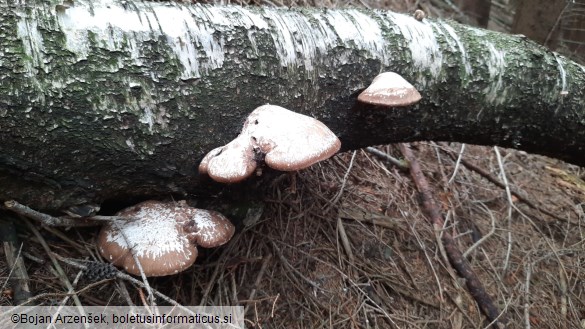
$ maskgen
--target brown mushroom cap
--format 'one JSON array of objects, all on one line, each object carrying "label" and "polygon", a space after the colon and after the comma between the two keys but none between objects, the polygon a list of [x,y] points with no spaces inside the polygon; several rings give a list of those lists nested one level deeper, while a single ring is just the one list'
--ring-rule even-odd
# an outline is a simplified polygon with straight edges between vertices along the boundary
[{"label": "brown mushroom cap", "polygon": [[245,136],[241,135],[223,147],[215,149],[204,157],[199,167],[200,174],[203,170],[214,180],[223,183],[236,183],[250,176],[256,168],[257,164],[253,157],[253,148],[251,144]]},{"label": "brown mushroom cap", "polygon": [[188,232],[190,240],[200,246],[206,248],[211,248],[220,246],[228,242],[235,232],[235,228],[228,219],[218,212],[207,210],[197,209],[197,211],[188,223],[184,227],[185,231]]},{"label": "brown mushroom cap", "polygon": [[394,107],[401,106],[406,106],[414,104],[420,101],[421,97],[420,93],[407,81],[398,74],[393,72],[384,72],[375,77],[371,85],[367,88],[358,96],[358,100],[362,102],[375,105],[390,106]]},{"label": "brown mushroom cap", "polygon": [[223,150],[224,146],[220,146],[222,147],[218,147],[207,153],[201,161],[200,166],[199,164],[198,170],[200,174],[208,174],[209,161],[220,154],[221,154],[222,150]]},{"label": "brown mushroom cap", "polygon": [[265,156],[264,160],[269,167],[283,171],[293,171],[305,168],[330,157],[339,151],[341,143],[335,134],[321,122],[311,117],[297,113],[275,105],[265,105],[256,109],[250,114],[245,123],[242,134],[250,136],[254,144]]},{"label": "brown mushroom cap", "polygon": [[[133,251],[140,263],[146,276],[162,276],[174,274],[184,270],[193,264],[198,254],[195,244],[189,239],[189,234],[185,229],[185,225],[197,218],[202,210],[187,206],[184,202],[172,202],[146,201],[134,206],[124,209],[116,215],[120,217],[127,217],[133,219],[126,222],[109,223],[102,228],[98,237],[98,248],[103,257],[115,265],[123,268],[128,272],[138,276],[140,272],[132,255]],[[224,216],[223,226],[230,226],[229,221]]]}]

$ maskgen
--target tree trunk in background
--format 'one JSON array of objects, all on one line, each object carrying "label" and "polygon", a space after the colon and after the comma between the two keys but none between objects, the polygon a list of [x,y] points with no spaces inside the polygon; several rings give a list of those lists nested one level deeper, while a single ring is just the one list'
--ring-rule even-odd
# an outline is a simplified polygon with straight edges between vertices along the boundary
[{"label": "tree trunk in background", "polygon": [[562,47],[566,48],[566,51],[579,59],[582,63],[585,62],[585,2],[571,2],[564,12],[561,23],[562,35]]},{"label": "tree trunk in background", "polygon": [[[15,199],[36,209],[57,209],[75,204],[134,196],[204,193],[209,189],[209,181],[198,176],[197,167],[202,157],[210,150],[236,137],[247,114],[264,103],[276,104],[323,120],[340,138],[345,150],[386,143],[425,140],[441,140],[512,147],[561,158],[585,166],[585,68],[520,36],[511,36],[464,26],[451,22],[425,19],[421,22],[411,17],[390,12],[349,9],[344,10],[187,6],[170,3],[80,0],[57,6],[39,0],[1,8],[0,17],[0,200]],[[381,109],[356,103],[356,96],[381,71],[396,71],[415,85],[424,98],[418,105],[405,108]]]},{"label": "tree trunk in background", "polygon": [[561,15],[566,5],[566,0],[518,0],[517,3],[512,31],[513,33],[522,34],[533,40],[554,50],[558,46],[561,29],[560,20]]},{"label": "tree trunk in background", "polygon": [[458,0],[457,3],[462,12],[468,16],[470,24],[476,26],[486,28],[490,19],[491,0]]}]

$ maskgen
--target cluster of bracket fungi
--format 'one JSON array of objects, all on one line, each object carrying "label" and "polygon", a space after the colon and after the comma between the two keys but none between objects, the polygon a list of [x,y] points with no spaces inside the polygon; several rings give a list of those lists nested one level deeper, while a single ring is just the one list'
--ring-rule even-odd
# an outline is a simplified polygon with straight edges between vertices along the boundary
[{"label": "cluster of bracket fungi", "polygon": [[[98,237],[98,249],[106,260],[134,275],[163,276],[174,274],[186,269],[193,264],[198,254],[197,247],[211,248],[225,244],[233,236],[235,228],[227,218],[217,212],[190,207],[185,201],[167,202],[149,200],[119,211],[101,230]],[[341,142],[331,130],[317,119],[291,111],[281,107],[267,104],[259,107],[250,113],[239,136],[229,143],[210,151],[200,163],[199,172],[221,183],[237,183],[251,176],[262,164],[279,171],[297,171],[329,158],[340,150]],[[358,96],[358,101],[382,108],[406,106],[417,103],[422,97],[415,88],[398,74],[386,71],[377,76],[369,87]],[[7,208],[42,221],[49,225],[55,225],[55,218],[30,210],[23,211],[17,201],[6,201]],[[82,215],[78,220],[91,220],[91,216]],[[75,218],[66,218],[65,225],[70,225]]]}]

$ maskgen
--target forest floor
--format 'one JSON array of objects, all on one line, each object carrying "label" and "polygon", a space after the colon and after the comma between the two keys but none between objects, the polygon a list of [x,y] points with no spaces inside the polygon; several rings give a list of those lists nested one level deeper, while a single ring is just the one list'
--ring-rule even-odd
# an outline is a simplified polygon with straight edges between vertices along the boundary
[{"label": "forest floor", "polygon": [[[231,241],[222,247],[203,253],[192,268],[178,275],[149,279],[150,286],[182,305],[240,305],[246,307],[246,326],[261,328],[485,328],[488,324],[462,279],[447,260],[441,239],[443,232],[450,233],[495,304],[506,316],[512,328],[585,328],[585,170],[559,161],[514,150],[449,143],[411,143],[416,158],[429,182],[445,223],[444,227],[433,227],[425,215],[416,187],[408,173],[365,150],[346,152],[293,175],[283,175],[272,184],[261,202],[253,205]],[[43,228],[38,236],[25,226],[19,233],[32,290],[40,303],[58,303],[68,296],[60,274],[56,272],[42,243],[47,241],[54,254],[70,259],[99,259],[94,243],[96,230]],[[61,262],[65,275],[74,283],[76,294],[85,305],[143,305],[145,290],[126,283],[128,294],[122,292],[122,285],[111,279],[93,282],[84,277],[80,270]],[[0,305],[12,305],[13,290],[6,280],[11,272],[0,250]],[[373,5],[406,12],[414,10],[415,1],[390,2],[356,1],[350,5]],[[403,157],[397,145],[376,147],[380,151],[399,159]],[[287,1],[287,5],[316,5],[312,3]],[[321,5],[332,6],[337,4],[324,1]]]}]

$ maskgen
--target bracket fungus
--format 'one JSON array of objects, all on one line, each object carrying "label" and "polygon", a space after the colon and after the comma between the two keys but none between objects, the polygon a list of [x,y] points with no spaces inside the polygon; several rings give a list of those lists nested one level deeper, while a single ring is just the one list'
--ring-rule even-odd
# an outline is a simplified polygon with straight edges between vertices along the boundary
[{"label": "bracket fungus", "polygon": [[118,221],[109,223],[103,227],[98,236],[98,249],[103,257],[116,266],[121,267],[133,275],[139,275],[140,271],[135,259],[139,261],[145,276],[162,276],[174,274],[183,271],[193,264],[198,254],[197,245],[207,248],[220,246],[228,241],[233,236],[235,229],[229,220],[217,212],[194,208],[187,205],[184,201],[176,202],[146,201],[118,212],[117,216],[130,219],[124,222]]},{"label": "bracket fungus", "polygon": [[238,182],[252,175],[259,162],[263,162],[270,168],[283,171],[294,171],[306,168],[320,161],[327,159],[339,151],[341,143],[337,137],[326,125],[314,118],[294,112],[278,106],[268,104],[259,107],[250,113],[239,136],[231,142],[224,146],[213,150],[206,155],[199,166],[199,173],[207,174],[213,179],[220,182],[229,183]]},{"label": "bracket fungus", "polygon": [[395,72],[384,72],[375,77],[370,86],[363,91],[358,97],[358,100],[364,103],[389,107],[396,107],[412,105],[420,101],[421,97],[420,93],[410,83]]}]

